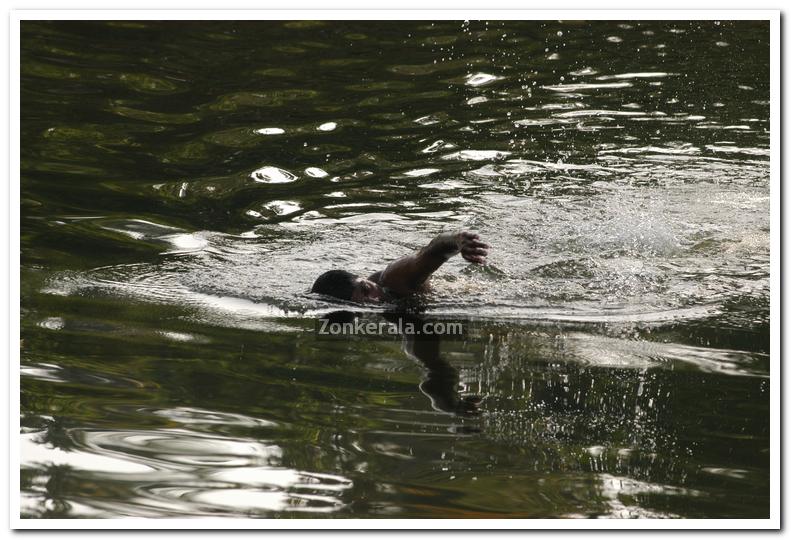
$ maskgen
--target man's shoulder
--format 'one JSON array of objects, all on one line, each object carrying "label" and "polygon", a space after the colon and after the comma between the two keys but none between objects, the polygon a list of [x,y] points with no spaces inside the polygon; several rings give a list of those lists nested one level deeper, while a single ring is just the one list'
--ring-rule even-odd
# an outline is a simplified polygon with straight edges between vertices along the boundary
[{"label": "man's shoulder", "polygon": [[383,272],[382,270],[375,272],[368,277],[369,280],[375,282],[373,283],[381,284],[381,276]]}]

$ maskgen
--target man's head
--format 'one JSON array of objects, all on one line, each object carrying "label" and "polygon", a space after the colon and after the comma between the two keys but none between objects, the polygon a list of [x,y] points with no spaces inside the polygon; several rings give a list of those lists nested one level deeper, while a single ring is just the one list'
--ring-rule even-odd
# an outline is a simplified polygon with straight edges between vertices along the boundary
[{"label": "man's head", "polygon": [[332,296],[339,299],[361,303],[364,302],[381,302],[384,296],[384,291],[379,285],[367,279],[363,278],[342,270],[331,270],[323,274],[317,278],[312,287],[311,292]]}]

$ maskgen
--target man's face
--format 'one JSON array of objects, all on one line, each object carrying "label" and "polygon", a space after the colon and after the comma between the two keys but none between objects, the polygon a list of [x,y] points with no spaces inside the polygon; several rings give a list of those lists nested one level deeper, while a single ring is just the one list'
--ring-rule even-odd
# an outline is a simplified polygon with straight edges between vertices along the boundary
[{"label": "man's face", "polygon": [[351,299],[354,302],[361,303],[370,302],[381,303],[384,297],[384,291],[379,285],[365,278],[358,278],[355,284]]}]

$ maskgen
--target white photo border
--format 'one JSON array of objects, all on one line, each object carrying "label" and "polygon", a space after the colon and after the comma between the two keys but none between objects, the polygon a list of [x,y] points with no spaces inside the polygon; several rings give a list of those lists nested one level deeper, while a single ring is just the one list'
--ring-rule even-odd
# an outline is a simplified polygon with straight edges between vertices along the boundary
[{"label": "white photo border", "polygon": [[[304,9],[292,10],[47,10],[11,10],[9,20],[9,149],[9,185],[8,288],[9,402],[9,506],[9,524],[12,529],[316,529],[368,530],[421,529],[428,530],[563,529],[779,529],[781,525],[781,293],[781,207],[780,10],[523,10],[519,9],[489,10],[472,9],[456,10],[433,9],[421,10]],[[765,519],[641,519],[637,520],[533,519],[283,519],[273,520],[205,517],[197,519],[141,518],[81,519],[21,519],[19,434],[20,424],[20,130],[20,22],[26,20],[297,20],[301,19],[326,20],[545,20],[582,19],[599,20],[765,20],[770,22],[770,306],[770,516]]]}]

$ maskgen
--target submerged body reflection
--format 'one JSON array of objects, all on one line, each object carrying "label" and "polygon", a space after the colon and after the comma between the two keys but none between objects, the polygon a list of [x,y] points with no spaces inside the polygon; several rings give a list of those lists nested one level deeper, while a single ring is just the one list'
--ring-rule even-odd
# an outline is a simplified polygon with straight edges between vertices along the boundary
[{"label": "submerged body reflection", "polygon": [[[465,416],[478,415],[480,411],[481,397],[476,395],[461,396],[459,371],[440,354],[440,346],[443,339],[447,337],[441,332],[422,332],[420,331],[435,322],[418,315],[401,311],[390,311],[381,314],[390,325],[389,329],[398,329],[402,340],[402,351],[410,358],[422,364],[425,370],[425,377],[419,385],[420,391],[428,397],[432,408],[437,411]],[[319,318],[320,323],[336,324],[353,323],[359,315],[349,311],[336,311]],[[403,331],[410,328],[416,331]]]}]

